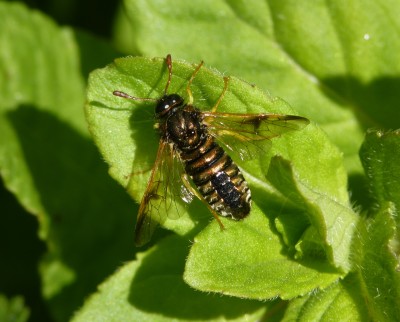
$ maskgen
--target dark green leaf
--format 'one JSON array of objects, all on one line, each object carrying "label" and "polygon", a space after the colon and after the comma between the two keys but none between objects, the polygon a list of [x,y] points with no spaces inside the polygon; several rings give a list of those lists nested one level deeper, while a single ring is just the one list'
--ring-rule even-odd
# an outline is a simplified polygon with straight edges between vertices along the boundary
[{"label": "dark green leaf", "polygon": [[[400,149],[400,130],[389,132],[371,130],[367,134],[360,152],[360,156],[364,167],[366,171],[371,197],[380,205],[388,202],[392,202],[396,205],[397,212],[400,208]],[[396,218],[397,222],[400,219]]]},{"label": "dark green leaf", "polygon": [[[106,167],[89,137],[83,111],[85,88],[84,73],[100,64],[104,64],[112,59],[112,51],[91,36],[81,34],[76,38],[71,29],[59,27],[49,18],[18,3],[0,2],[0,43],[1,53],[0,92],[2,98],[0,102],[0,172],[5,185],[13,193],[24,208],[37,217],[39,223],[40,237],[47,243],[48,251],[41,264],[42,291],[54,318],[66,321],[90,291],[122,261],[132,257],[134,217],[136,211],[128,197],[108,176]],[[96,55],[96,60],[85,58]]]}]

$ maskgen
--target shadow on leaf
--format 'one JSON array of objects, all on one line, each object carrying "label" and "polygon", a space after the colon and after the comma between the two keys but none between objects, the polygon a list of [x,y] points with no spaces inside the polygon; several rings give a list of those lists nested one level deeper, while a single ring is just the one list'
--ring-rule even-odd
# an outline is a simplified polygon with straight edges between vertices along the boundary
[{"label": "shadow on leaf", "polygon": [[349,76],[338,76],[340,77],[325,78],[322,82],[336,94],[334,95],[329,91],[326,92],[328,96],[337,101],[343,104],[343,99],[351,107],[359,121],[365,130],[370,127],[382,129],[396,129],[400,128],[400,113],[398,99],[398,94],[400,91],[400,78],[396,77],[386,77],[378,78],[366,84],[361,83],[359,79]]},{"label": "shadow on leaf", "polygon": [[83,302],[84,297],[95,290],[97,285],[107,276],[112,273],[121,262],[130,259],[134,256],[133,230],[137,208],[122,189],[118,188],[114,181],[107,174],[107,167],[102,161],[93,143],[66,123],[58,119],[48,112],[29,106],[21,106],[16,110],[8,113],[8,117],[18,136],[19,142],[35,188],[45,212],[44,216],[48,226],[42,227],[49,249],[42,263],[44,284],[44,292],[47,293],[52,310],[60,320],[66,320]]}]

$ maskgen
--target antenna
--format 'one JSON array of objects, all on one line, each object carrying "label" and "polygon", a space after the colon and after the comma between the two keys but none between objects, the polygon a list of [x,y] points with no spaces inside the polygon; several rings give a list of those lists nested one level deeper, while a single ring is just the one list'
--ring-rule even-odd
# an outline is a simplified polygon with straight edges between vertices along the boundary
[{"label": "antenna", "polygon": [[113,95],[128,99],[134,100],[147,101],[157,101],[157,99],[151,98],[141,98],[132,96],[124,92],[116,90],[117,91],[113,91]]},{"label": "antenna", "polygon": [[[116,91],[113,91],[113,95],[124,98],[133,100],[148,101],[156,101],[159,99],[149,98],[145,98],[135,97],[128,94],[124,92],[118,90],[114,90]],[[168,73],[168,78],[164,91],[164,95],[167,95],[167,91],[171,82],[172,76],[172,59],[170,54],[169,53],[166,57],[166,64],[168,69],[169,75]]]},{"label": "antenna", "polygon": [[166,62],[169,73],[167,82],[165,87],[164,94],[165,95],[167,95],[167,91],[169,86],[171,82],[172,74],[172,59],[170,54],[169,53],[166,57]]}]

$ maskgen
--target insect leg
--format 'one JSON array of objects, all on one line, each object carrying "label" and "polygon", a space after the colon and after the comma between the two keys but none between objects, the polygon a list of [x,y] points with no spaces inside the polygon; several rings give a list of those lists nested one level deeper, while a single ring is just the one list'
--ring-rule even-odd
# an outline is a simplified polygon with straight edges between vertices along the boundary
[{"label": "insect leg", "polygon": [[193,80],[200,69],[204,63],[202,60],[199,65],[196,68],[191,76],[191,77],[188,83],[186,90],[188,94],[189,102],[188,100],[188,105],[193,105],[193,97],[192,92],[190,88],[191,84],[192,84]]},{"label": "insect leg", "polygon": [[129,179],[129,180],[133,177],[138,175],[142,175],[146,173],[151,171],[153,169],[151,168],[147,168],[147,169],[139,171],[131,172],[130,174],[122,176],[125,178],[123,179]]},{"label": "insect leg", "polygon": [[224,96],[227,89],[230,78],[228,77],[224,77],[224,86],[223,90],[218,99],[216,103],[212,109],[211,108],[211,113],[215,113],[216,112],[218,107]]},{"label": "insect leg", "polygon": [[182,174],[182,180],[186,188],[194,195],[206,204],[209,209],[217,221],[219,225],[221,230],[224,230],[225,228],[218,215],[215,210],[211,207],[205,199],[197,190],[193,188],[191,184],[190,185],[189,176],[186,174]]}]

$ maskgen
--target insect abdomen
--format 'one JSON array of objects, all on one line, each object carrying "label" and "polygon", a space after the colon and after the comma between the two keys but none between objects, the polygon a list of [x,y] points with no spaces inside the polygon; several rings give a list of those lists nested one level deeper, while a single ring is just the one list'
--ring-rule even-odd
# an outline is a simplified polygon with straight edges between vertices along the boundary
[{"label": "insect abdomen", "polygon": [[216,212],[223,216],[231,217],[238,220],[247,216],[250,211],[251,194],[246,182],[238,167],[217,143],[215,142],[213,137],[204,132],[204,138],[202,143],[196,148],[190,151],[181,151],[181,157],[186,165],[185,170],[191,177],[198,190],[204,198]]}]

